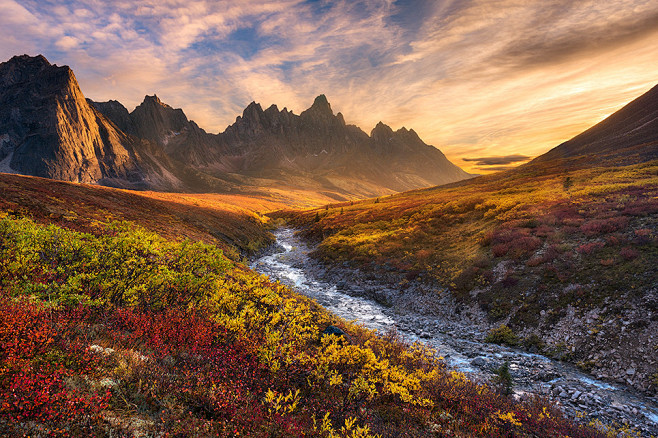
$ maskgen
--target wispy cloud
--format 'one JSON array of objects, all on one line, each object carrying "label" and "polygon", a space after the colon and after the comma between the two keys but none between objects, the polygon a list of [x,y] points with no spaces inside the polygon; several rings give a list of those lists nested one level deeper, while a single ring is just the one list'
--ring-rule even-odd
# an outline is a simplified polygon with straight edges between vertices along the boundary
[{"label": "wispy cloud", "polygon": [[395,128],[412,126],[425,141],[440,148],[452,159],[472,171],[478,163],[459,158],[521,155],[536,156],[593,124],[658,82],[654,67],[658,64],[658,4],[653,0],[532,0],[359,0],[353,1],[269,0],[220,1],[202,0],[118,0],[106,3],[95,0],[0,0],[0,26],[3,30],[0,61],[19,53],[43,54],[52,62],[72,65],[87,97],[99,100],[118,99],[131,109],[147,94],[156,93],[171,106],[180,107],[208,131],[222,131],[251,100],[302,112],[320,92],[327,95],[335,111],[341,111],[349,122],[369,130],[381,119]]},{"label": "wispy cloud", "polygon": [[473,158],[462,158],[463,161],[468,162],[475,162],[475,165],[480,166],[494,166],[507,165],[513,163],[523,162],[528,161],[531,157],[526,156],[522,155],[510,155],[506,156]]}]

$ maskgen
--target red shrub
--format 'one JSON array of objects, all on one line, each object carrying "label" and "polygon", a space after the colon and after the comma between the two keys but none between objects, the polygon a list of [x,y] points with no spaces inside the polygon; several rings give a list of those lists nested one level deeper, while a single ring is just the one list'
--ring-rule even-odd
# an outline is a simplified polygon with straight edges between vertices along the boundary
[{"label": "red shrub", "polygon": [[497,244],[492,247],[492,254],[496,257],[501,257],[505,255],[506,255],[509,250],[509,244],[504,243],[502,244]]},{"label": "red shrub", "polygon": [[640,253],[635,249],[631,247],[625,247],[621,249],[620,254],[624,259],[628,260],[632,260],[638,257]]},{"label": "red shrub", "polygon": [[74,314],[47,310],[26,302],[14,302],[2,299],[0,306],[0,368],[0,417],[6,418],[17,427],[23,427],[30,422],[45,427],[49,436],[69,436],[93,433],[93,427],[100,422],[100,411],[106,407],[111,394],[105,393],[82,392],[66,384],[67,379],[75,375],[93,375],[99,365],[98,359],[89,354],[84,345],[75,335],[78,322]]},{"label": "red shrub", "polygon": [[539,237],[547,237],[555,232],[555,227],[554,227],[547,225],[541,225],[535,229],[534,234]]},{"label": "red shrub", "polygon": [[628,225],[628,217],[624,216],[620,216],[618,217],[614,217],[607,219],[597,219],[589,221],[581,226],[580,228],[582,232],[589,236],[593,236],[601,234],[606,234],[614,232],[624,228]]},{"label": "red shrub", "polygon": [[612,258],[608,258],[606,259],[602,259],[600,260],[600,264],[603,266],[612,266],[614,263],[614,259]]},{"label": "red shrub", "polygon": [[581,245],[577,248],[577,252],[588,255],[604,247],[606,245],[602,242],[590,242]]},{"label": "red shrub", "polygon": [[649,229],[644,228],[642,229],[638,229],[634,231],[635,236],[636,238],[636,242],[640,244],[646,244],[652,241],[652,231]]}]

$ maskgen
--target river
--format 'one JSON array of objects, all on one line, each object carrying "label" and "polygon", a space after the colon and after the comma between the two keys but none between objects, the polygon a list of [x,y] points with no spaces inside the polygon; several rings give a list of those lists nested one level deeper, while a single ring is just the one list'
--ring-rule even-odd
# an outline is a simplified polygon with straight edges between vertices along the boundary
[{"label": "river", "polygon": [[[420,342],[436,350],[451,368],[465,373],[472,379],[480,382],[489,381],[493,375],[493,370],[508,361],[514,385],[514,395],[537,394],[550,397],[561,406],[567,415],[575,418],[579,412],[585,412],[588,419],[597,419],[605,424],[628,424],[644,436],[658,435],[658,401],[619,385],[601,381],[583,373],[573,366],[547,357],[493,344],[483,342],[484,334],[474,327],[454,319],[431,317],[406,309],[387,307],[359,294],[361,284],[349,285],[350,281],[328,275],[318,263],[308,256],[310,247],[289,228],[280,228],[274,232],[277,242],[275,249],[256,259],[250,264],[253,269],[291,287],[297,292],[316,300],[319,304],[343,319],[359,323],[368,328],[382,332],[394,330],[407,342]],[[392,285],[380,285],[387,288]]]}]

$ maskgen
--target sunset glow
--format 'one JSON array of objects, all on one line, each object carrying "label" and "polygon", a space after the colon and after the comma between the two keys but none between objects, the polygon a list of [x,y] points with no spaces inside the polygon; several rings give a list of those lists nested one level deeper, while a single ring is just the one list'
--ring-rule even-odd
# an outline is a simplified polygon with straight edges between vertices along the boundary
[{"label": "sunset glow", "polygon": [[484,173],[517,165],[542,153],[591,126],[658,83],[658,3],[653,0],[547,1],[484,0],[462,1],[311,1],[259,1],[148,0],[100,2],[96,0],[47,1],[37,0],[0,0],[0,61],[18,54],[44,54],[51,63],[71,65],[86,96],[97,101],[118,100],[131,110],[148,94],[156,94],[169,105],[180,108],[208,132],[222,132],[250,101],[287,107],[297,113],[309,107],[316,95],[325,93],[335,112],[342,111],[346,120],[369,132],[380,120],[394,128],[413,128],[425,142],[441,149],[454,163],[471,172]]}]

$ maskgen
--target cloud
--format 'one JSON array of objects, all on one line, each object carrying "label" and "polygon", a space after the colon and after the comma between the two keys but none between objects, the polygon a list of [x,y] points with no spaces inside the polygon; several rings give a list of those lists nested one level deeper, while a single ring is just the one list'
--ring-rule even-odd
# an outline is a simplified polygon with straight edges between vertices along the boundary
[{"label": "cloud", "polygon": [[507,155],[509,156],[495,157],[471,158],[462,158],[463,161],[470,162],[475,162],[476,165],[481,166],[488,166],[505,165],[518,162],[528,161],[531,157],[523,155]]},{"label": "cloud", "polygon": [[[539,155],[597,122],[656,83],[655,67],[658,63],[658,4],[653,0],[526,0],[338,0],[333,2],[304,0],[164,0],[118,0],[106,3],[95,0],[0,0],[0,24],[5,38],[0,45],[1,61],[19,53],[43,54],[52,62],[71,65],[86,95],[95,100],[117,99],[131,109],[147,94],[157,93],[167,104],[184,109],[188,116],[209,132],[221,132],[252,99],[266,107],[273,103],[300,113],[321,93],[328,95],[333,109],[368,132],[380,119],[394,128],[411,127],[428,143],[439,147],[449,158]],[[478,162],[463,161],[467,171]]]},{"label": "cloud", "polygon": [[69,50],[74,48],[78,46],[80,42],[77,38],[69,36],[64,36],[57,41],[56,44],[57,47],[63,50]]},{"label": "cloud", "polygon": [[[548,20],[547,14],[537,14],[530,32],[519,38],[512,41],[492,56],[499,64],[518,69],[523,68],[540,67],[547,64],[558,64],[582,56],[590,56],[594,53],[601,53],[658,34],[658,8],[653,7],[623,10],[624,2],[617,2],[616,7],[606,7],[606,1],[596,4],[588,3],[586,11],[576,2],[553,2],[552,8],[548,12],[553,18]],[[561,5],[559,9],[555,3]],[[548,9],[545,4],[543,9]]]},{"label": "cloud", "polygon": [[517,166],[492,166],[490,167],[476,167],[475,169],[482,171],[486,173],[504,171],[512,169],[516,167]]}]

